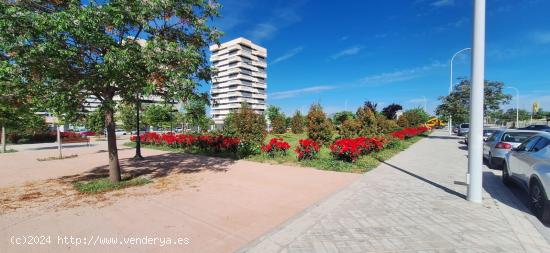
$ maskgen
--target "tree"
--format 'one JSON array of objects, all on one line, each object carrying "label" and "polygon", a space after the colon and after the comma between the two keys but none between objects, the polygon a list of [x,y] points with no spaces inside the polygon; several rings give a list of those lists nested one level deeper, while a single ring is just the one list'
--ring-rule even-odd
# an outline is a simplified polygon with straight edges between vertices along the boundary
[{"label": "tree", "polygon": [[117,116],[118,120],[122,123],[122,128],[127,132],[131,132],[136,129],[136,123],[137,117],[135,103],[134,105],[126,103],[122,103],[118,105],[117,110],[118,108]]},{"label": "tree", "polygon": [[382,109],[382,114],[388,119],[392,120],[396,119],[396,114],[398,111],[403,109],[401,105],[393,103],[389,105]]},{"label": "tree", "polygon": [[375,111],[372,110],[372,105],[369,105],[369,102],[366,102],[363,106],[358,109],[356,114],[356,118],[360,124],[361,127],[359,131],[359,135],[364,136],[370,136],[379,135],[378,131],[377,120]]},{"label": "tree", "polygon": [[333,127],[331,122],[326,116],[320,104],[312,104],[308,113],[307,118],[307,132],[308,138],[313,140],[320,144],[324,145],[328,145],[332,139],[332,133]]},{"label": "tree", "polygon": [[240,153],[245,156],[254,153],[259,149],[263,142],[267,133],[266,131],[267,127],[265,119],[263,115],[257,113],[253,110],[246,104],[243,104],[241,109],[233,114],[229,122],[227,121],[224,123],[229,123],[233,126],[231,127],[235,132],[235,136],[239,138],[242,144]]},{"label": "tree", "polygon": [[171,105],[155,104],[151,104],[153,105],[146,106],[143,113],[143,123],[150,126],[157,127],[168,127],[172,119],[171,113],[172,109]]},{"label": "tree", "polygon": [[342,123],[339,127],[338,132],[341,138],[353,138],[358,137],[361,131],[362,127],[362,126],[361,122],[357,119],[356,119],[350,118],[352,119],[348,119]]},{"label": "tree", "polygon": [[267,108],[266,112],[268,120],[271,122],[273,121],[273,119],[281,114],[281,108],[273,105],[269,105]]},{"label": "tree", "polygon": [[109,176],[112,182],[119,182],[121,177],[115,134],[114,107],[114,97],[118,96],[124,101],[131,102],[136,99],[136,94],[149,93],[160,91],[168,98],[186,99],[196,95],[196,88],[202,80],[209,80],[211,72],[206,55],[207,46],[216,42],[220,33],[210,27],[208,20],[218,16],[219,5],[213,0],[186,1],[182,0],[158,1],[1,1],[0,6],[0,48],[1,61],[20,66],[26,85],[32,87],[34,97],[42,103],[48,111],[67,116],[78,113],[83,107],[87,98],[92,96],[99,100],[104,109],[104,115],[108,136]]},{"label": "tree", "polygon": [[300,134],[304,132],[304,128],[305,124],[303,115],[299,112],[301,111],[296,111],[292,118],[291,123],[291,131],[295,134]]},{"label": "tree", "polygon": [[[469,118],[470,92],[470,86],[471,88],[470,80],[463,79],[453,90],[448,96],[439,97],[441,104],[436,109],[436,115],[445,118],[452,116],[453,121],[456,123],[468,122]],[[504,86],[504,82],[486,80],[484,84],[485,89],[484,96],[484,110],[485,116],[487,116],[494,112],[499,110],[501,105],[508,104],[512,97],[512,96],[503,92]]]},{"label": "tree", "polygon": [[374,102],[370,101],[366,101],[364,104],[365,109],[366,108],[369,108],[372,112],[376,114],[377,112],[377,106],[378,104]]},{"label": "tree", "polygon": [[349,111],[343,111],[339,112],[336,112],[333,117],[333,121],[336,126],[340,125],[349,119],[353,119],[354,117],[354,116],[353,112]]},{"label": "tree", "polygon": [[[414,109],[410,109],[404,112],[400,119],[403,118],[403,120],[399,121],[398,119],[398,124],[402,127],[416,127],[427,122],[430,118],[430,115],[427,113],[421,108],[416,108]],[[404,124],[405,121],[408,124]]]},{"label": "tree", "polygon": [[209,125],[210,125],[211,121],[207,114],[208,96],[204,96],[202,97],[197,97],[188,101],[184,106],[184,113],[187,123],[197,127],[199,131],[202,129],[208,129]]},{"label": "tree", "polygon": [[86,120],[85,124],[87,129],[96,133],[96,135],[100,135],[100,134],[104,133],[105,127],[105,121],[103,109],[101,107],[96,110],[91,112],[90,112],[86,118]]},{"label": "tree", "polygon": [[283,115],[285,114],[281,114],[274,116],[271,121],[272,127],[272,131],[277,134],[282,134],[286,132],[286,117]]}]

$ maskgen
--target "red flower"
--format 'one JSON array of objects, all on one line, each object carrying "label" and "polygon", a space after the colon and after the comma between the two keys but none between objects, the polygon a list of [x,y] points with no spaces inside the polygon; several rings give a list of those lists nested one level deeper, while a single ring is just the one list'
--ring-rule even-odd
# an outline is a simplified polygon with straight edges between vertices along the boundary
[{"label": "red flower", "polygon": [[319,144],[314,141],[310,139],[301,139],[303,140],[299,140],[299,144],[296,148],[295,151],[299,160],[308,159],[312,159],[316,158],[320,149]]},{"label": "red flower", "polygon": [[357,138],[346,138],[337,140],[329,147],[333,156],[338,159],[350,162],[357,160],[360,155],[368,154],[371,149],[370,139],[363,137],[359,137]]},{"label": "red flower", "polygon": [[281,138],[272,138],[267,145],[262,145],[261,150],[266,153],[267,153],[271,156],[275,156],[277,154],[281,154],[286,155],[286,150],[290,149],[290,145]]}]

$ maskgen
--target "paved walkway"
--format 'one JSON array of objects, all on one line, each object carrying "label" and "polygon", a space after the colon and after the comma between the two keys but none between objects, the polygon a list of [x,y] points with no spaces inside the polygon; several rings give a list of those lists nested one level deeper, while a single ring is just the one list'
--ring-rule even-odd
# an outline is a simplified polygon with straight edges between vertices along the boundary
[{"label": "paved walkway", "polygon": [[359,180],[321,202],[240,250],[242,252],[550,252],[550,245],[544,237],[550,235],[549,230],[533,217],[511,191],[500,182],[500,172],[484,168],[484,199],[482,205],[465,201],[466,187],[464,183],[467,166],[467,152],[457,138],[448,138],[442,130],[425,139],[368,173]]}]

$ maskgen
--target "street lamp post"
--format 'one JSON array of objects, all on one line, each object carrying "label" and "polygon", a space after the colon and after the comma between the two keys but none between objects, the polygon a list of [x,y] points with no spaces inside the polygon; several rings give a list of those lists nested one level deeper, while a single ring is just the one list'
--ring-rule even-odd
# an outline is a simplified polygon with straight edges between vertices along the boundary
[{"label": "street lamp post", "polygon": [[143,159],[143,157],[141,154],[141,145],[140,126],[140,115],[141,99],[138,93],[136,96],[136,147],[134,159]]},{"label": "street lamp post", "polygon": [[468,187],[467,198],[469,202],[482,203],[482,169],[483,163],[482,156],[483,134],[484,106],[484,80],[485,42],[485,28],[486,0],[474,0],[473,38],[472,57],[472,82],[470,98],[470,126],[469,135],[468,156]]},{"label": "street lamp post", "polygon": [[[453,64],[455,57],[459,54],[468,50],[471,50],[471,48],[464,48],[455,53],[452,57],[450,63],[450,80],[449,91],[449,95],[450,95],[453,89]],[[449,115],[449,119],[448,123],[449,127],[449,136],[453,135],[452,134],[452,117],[453,116]]]},{"label": "street lamp post", "polygon": [[519,90],[517,88],[510,86],[506,87],[512,89],[514,89],[516,92],[516,121],[515,128],[519,128]]},{"label": "street lamp post", "polygon": [[424,111],[427,112],[427,100],[425,96],[423,96],[423,99]]}]

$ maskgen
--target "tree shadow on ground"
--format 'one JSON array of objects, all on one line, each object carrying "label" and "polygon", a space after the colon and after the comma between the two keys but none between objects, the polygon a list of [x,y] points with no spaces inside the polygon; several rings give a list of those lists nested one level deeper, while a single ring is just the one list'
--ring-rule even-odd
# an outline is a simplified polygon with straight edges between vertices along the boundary
[{"label": "tree shadow on ground", "polygon": [[[97,145],[95,144],[89,143],[91,144],[63,144],[63,149],[79,148],[84,147],[92,147]],[[34,148],[29,149],[31,150],[47,150],[56,149],[58,148],[57,144],[53,143],[56,145],[52,146],[40,147]]]},{"label": "tree shadow on ground", "polygon": [[[135,160],[130,158],[126,159],[121,159],[120,163],[124,179],[129,179],[142,176],[152,179],[164,177],[174,173],[182,174],[187,173],[194,173],[203,171],[226,172],[230,166],[236,162],[235,160],[215,157],[210,157],[198,155],[193,155],[178,153],[168,153],[164,154],[149,156],[142,160]],[[108,177],[109,173],[109,169],[108,165],[96,167],[84,173],[57,178],[63,181],[70,183]]]},{"label": "tree shadow on ground", "polygon": [[411,176],[422,181],[442,190],[448,193],[464,199],[467,197],[463,194],[453,190],[445,186],[430,180],[426,178],[399,167],[389,163],[382,161],[380,162],[384,164],[399,171]]}]

